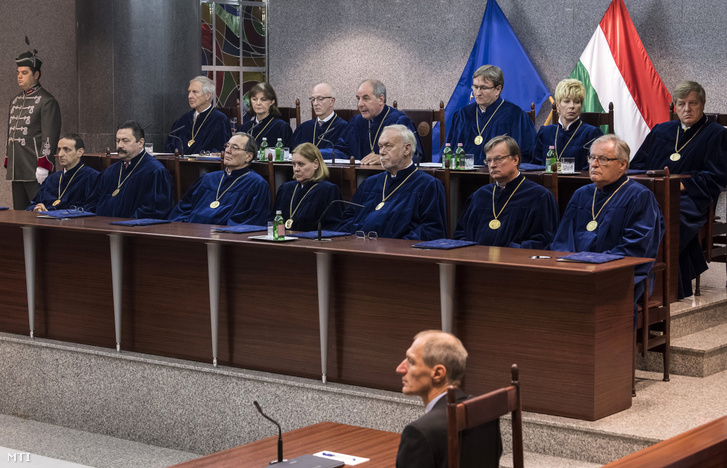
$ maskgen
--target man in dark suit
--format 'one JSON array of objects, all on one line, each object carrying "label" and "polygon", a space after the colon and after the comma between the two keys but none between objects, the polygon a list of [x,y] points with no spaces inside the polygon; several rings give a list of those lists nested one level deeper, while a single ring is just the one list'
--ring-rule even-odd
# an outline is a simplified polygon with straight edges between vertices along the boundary
[{"label": "man in dark suit", "polygon": [[[396,459],[396,468],[447,468],[447,436],[446,391],[449,385],[459,386],[464,375],[466,366],[467,352],[459,339],[451,334],[430,329],[417,334],[403,361],[397,367],[396,372],[402,376],[403,394],[420,396],[425,406],[425,415],[406,426],[403,431]],[[499,459],[502,452],[502,446],[498,419],[492,422],[464,433],[461,442],[461,467],[499,468]],[[469,399],[467,395],[457,388],[457,402]]]}]

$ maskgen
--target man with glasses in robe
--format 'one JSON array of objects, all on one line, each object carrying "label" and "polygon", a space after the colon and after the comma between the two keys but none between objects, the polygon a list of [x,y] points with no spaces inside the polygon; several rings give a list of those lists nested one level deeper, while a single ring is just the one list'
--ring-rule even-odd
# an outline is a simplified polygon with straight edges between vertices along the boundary
[{"label": "man with glasses in robe", "polygon": [[334,110],[336,100],[333,88],[329,83],[319,83],[313,88],[309,99],[316,117],[303,123],[297,127],[292,137],[291,149],[307,142],[314,144],[320,150],[324,158],[330,158],[332,148],[347,124]]}]

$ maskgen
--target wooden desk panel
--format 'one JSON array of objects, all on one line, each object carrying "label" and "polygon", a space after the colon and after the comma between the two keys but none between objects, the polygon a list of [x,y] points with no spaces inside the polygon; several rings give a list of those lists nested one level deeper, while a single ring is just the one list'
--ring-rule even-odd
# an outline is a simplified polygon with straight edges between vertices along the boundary
[{"label": "wooden desk panel", "polygon": [[[284,457],[288,459],[307,454],[311,454],[326,450],[371,459],[362,466],[381,468],[394,467],[401,434],[329,422],[323,422],[314,425],[284,433],[283,437],[284,449]],[[262,467],[277,457],[277,436],[258,441],[212,454],[174,466],[180,468],[194,468],[213,467],[217,468]]]}]

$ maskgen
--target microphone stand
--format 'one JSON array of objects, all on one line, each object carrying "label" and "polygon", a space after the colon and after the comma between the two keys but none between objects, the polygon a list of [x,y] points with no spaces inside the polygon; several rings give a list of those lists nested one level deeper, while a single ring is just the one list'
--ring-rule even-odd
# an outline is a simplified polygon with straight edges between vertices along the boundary
[{"label": "microphone stand", "polygon": [[282,431],[281,426],[274,420],[265,414],[262,410],[258,402],[257,401],[253,401],[254,406],[261,415],[273,423],[277,426],[279,431],[278,446],[278,457],[277,461],[270,462],[270,465],[283,462],[283,450]]},{"label": "microphone stand", "polygon": [[182,139],[178,136],[173,134],[176,132],[183,129],[184,127],[185,126],[181,126],[169,132],[168,136],[174,139],[179,140],[180,144],[180,156],[183,157],[184,155],[184,143]]},{"label": "microphone stand", "polygon": [[341,203],[355,206],[360,207],[364,207],[364,205],[340,199],[339,200],[335,200],[330,203],[325,209],[318,221],[318,237],[313,241],[322,242],[328,242],[332,240],[328,238],[322,239],[322,222],[324,218],[330,207],[337,203]]}]

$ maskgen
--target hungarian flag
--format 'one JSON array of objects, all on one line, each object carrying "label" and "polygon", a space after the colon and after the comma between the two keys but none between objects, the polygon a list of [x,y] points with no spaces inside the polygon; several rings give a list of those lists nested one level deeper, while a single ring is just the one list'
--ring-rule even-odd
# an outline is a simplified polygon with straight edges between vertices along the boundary
[{"label": "hungarian flag", "polygon": [[658,123],[669,120],[669,107],[671,97],[654,67],[634,26],[623,0],[613,0],[589,42],[570,77],[580,80],[586,88],[587,93],[583,108],[583,112],[603,112],[608,109],[609,101],[614,103],[614,132],[629,144],[632,158],[652,127]]}]

